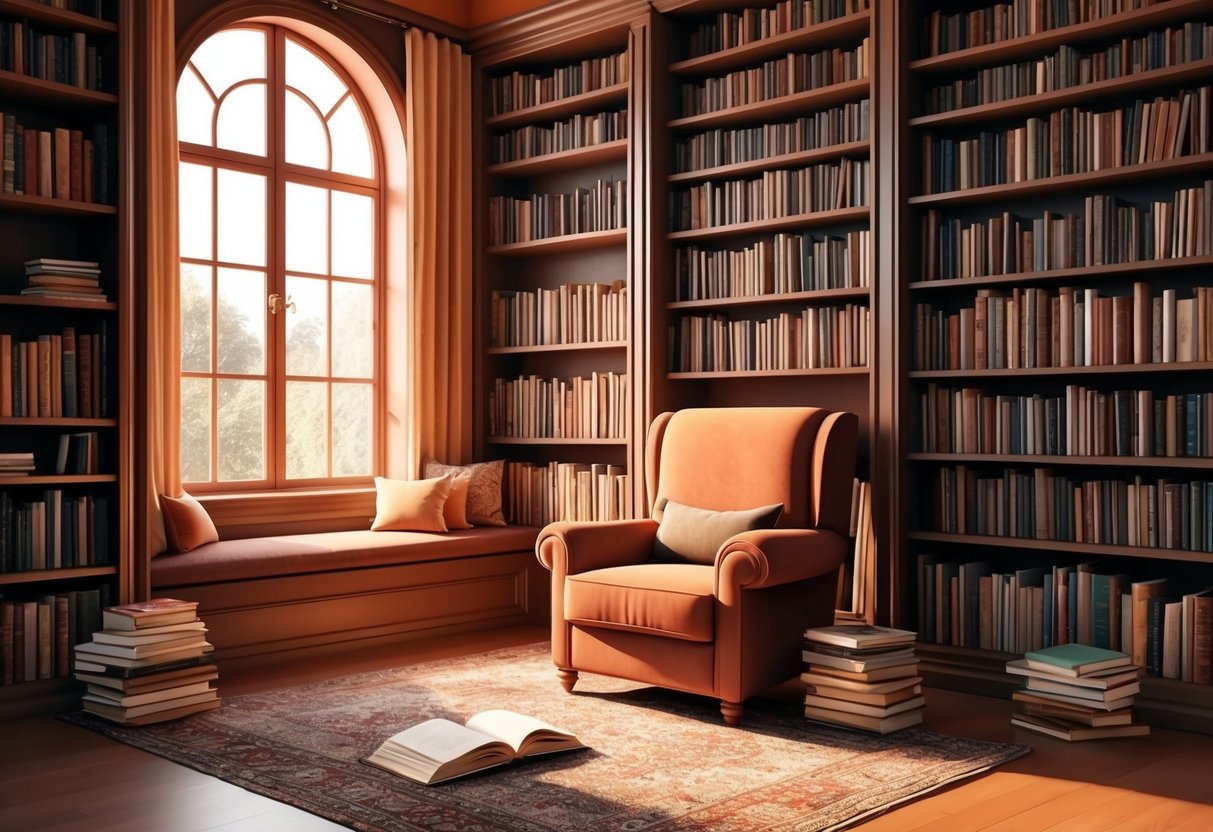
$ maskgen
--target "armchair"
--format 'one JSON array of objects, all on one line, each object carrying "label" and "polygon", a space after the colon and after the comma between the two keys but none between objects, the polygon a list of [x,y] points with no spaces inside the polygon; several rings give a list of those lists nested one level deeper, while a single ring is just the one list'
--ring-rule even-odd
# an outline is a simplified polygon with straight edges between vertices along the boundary
[{"label": "armchair", "polygon": [[[805,407],[689,409],[657,416],[646,442],[646,495],[651,519],[591,523],[558,521],[542,529],[536,544],[537,557],[552,574],[552,652],[560,683],[571,693],[580,670],[719,698],[725,723],[739,724],[745,699],[799,674],[804,629],[832,623],[838,571],[848,547],[848,528],[858,426],[856,415]],[[774,527],[739,532],[725,539],[707,562],[659,562],[653,547],[674,504],[717,512],[746,510],[779,503],[784,507]]]}]

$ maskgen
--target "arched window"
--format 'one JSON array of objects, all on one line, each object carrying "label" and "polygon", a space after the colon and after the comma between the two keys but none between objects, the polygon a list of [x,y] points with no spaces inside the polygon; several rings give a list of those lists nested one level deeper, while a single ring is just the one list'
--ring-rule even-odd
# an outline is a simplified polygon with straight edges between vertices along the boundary
[{"label": "arched window", "polygon": [[366,103],[347,75],[317,47],[295,33],[271,24],[240,24],[212,34],[195,50],[179,78],[177,97],[180,150],[181,478],[195,491],[276,488],[368,480],[375,471],[380,361],[377,347],[379,280],[383,268],[378,234],[382,195],[382,165]]}]

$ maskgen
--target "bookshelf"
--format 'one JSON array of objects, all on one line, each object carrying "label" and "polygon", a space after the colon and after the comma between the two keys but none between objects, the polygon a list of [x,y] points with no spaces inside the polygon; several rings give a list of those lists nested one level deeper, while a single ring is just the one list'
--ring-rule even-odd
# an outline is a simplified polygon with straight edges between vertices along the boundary
[{"label": "bookshelf", "polygon": [[631,264],[632,178],[629,174],[634,125],[633,62],[628,24],[590,9],[582,20],[532,41],[503,35],[476,52],[483,128],[476,144],[479,217],[483,218],[474,301],[478,324],[474,405],[478,459],[506,459],[505,512],[508,522],[538,525],[557,519],[604,519],[630,515],[634,504],[633,447],[631,319],[635,280]]},{"label": "bookshelf", "polygon": [[[894,13],[917,33],[904,66],[905,140],[898,152],[918,166],[903,176],[897,205],[906,232],[898,244],[901,348],[901,481],[914,484],[895,513],[906,541],[895,565],[903,582],[901,623],[924,631],[923,668],[944,682],[997,690],[1006,656],[1068,637],[1137,654],[1149,642],[1149,673],[1137,706],[1153,724],[1213,730],[1213,715],[1192,705],[1209,694],[1190,658],[1176,662],[1175,678],[1160,678],[1164,641],[1183,631],[1192,645],[1199,591],[1213,584],[1213,538],[1207,415],[1213,392],[1209,379],[1209,262],[1213,252],[1210,78],[1213,20],[1208,3],[1174,0],[1156,4],[1120,3],[1118,12],[1066,19],[1083,8],[1030,4],[1011,4],[1009,14],[946,2],[901,3]],[[1166,579],[1164,601],[1147,602],[1160,577]]]},{"label": "bookshelf", "polygon": [[[128,420],[119,411],[128,382],[120,376],[119,348],[127,337],[121,306],[130,301],[131,276],[121,235],[128,209],[119,182],[124,78],[119,20],[129,12],[126,2],[76,2],[59,9],[33,0],[0,0],[0,22],[8,48],[0,62],[0,113],[4,114],[6,166],[0,196],[0,350],[9,361],[1,370],[0,454],[33,456],[32,470],[0,476],[0,524],[4,557],[0,572],[0,664],[5,684],[0,687],[0,712],[10,715],[53,709],[75,693],[66,675],[69,645],[96,629],[102,605],[130,600],[132,569],[123,519],[129,500],[124,462],[130,443]],[[40,258],[96,263],[103,300],[21,294],[33,281],[24,264]]]}]

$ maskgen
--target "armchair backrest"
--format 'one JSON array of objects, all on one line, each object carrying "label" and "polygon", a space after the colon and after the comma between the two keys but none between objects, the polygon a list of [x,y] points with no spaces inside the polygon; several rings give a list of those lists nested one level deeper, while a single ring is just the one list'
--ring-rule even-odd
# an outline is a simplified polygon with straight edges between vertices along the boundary
[{"label": "armchair backrest", "polygon": [[858,429],[857,415],[811,407],[691,408],[660,415],[652,422],[646,444],[646,486],[650,515],[659,522],[663,513],[654,507],[663,498],[710,510],[741,510],[780,502],[785,506],[778,528],[826,528],[845,535],[848,531]]}]

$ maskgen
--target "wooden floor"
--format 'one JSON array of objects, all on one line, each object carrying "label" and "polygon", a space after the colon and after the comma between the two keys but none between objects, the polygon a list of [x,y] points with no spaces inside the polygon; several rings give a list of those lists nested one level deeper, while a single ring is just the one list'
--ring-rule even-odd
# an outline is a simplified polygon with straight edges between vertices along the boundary
[{"label": "wooden floor", "polygon": [[[1171,829],[1198,832],[1213,830],[1213,737],[1157,729],[1149,738],[1069,744],[1016,731],[1009,726],[1010,702],[929,688],[925,727],[946,733],[1027,744],[1035,751],[982,777],[934,793],[853,828],[865,832],[908,832],[915,830],[1014,832],[1118,832]],[[35,832],[265,832],[309,832],[342,828],[300,811],[46,716],[0,724],[0,830]],[[532,627],[367,650],[323,659],[221,674],[220,685],[224,697],[353,673],[542,640],[547,633]]]}]

